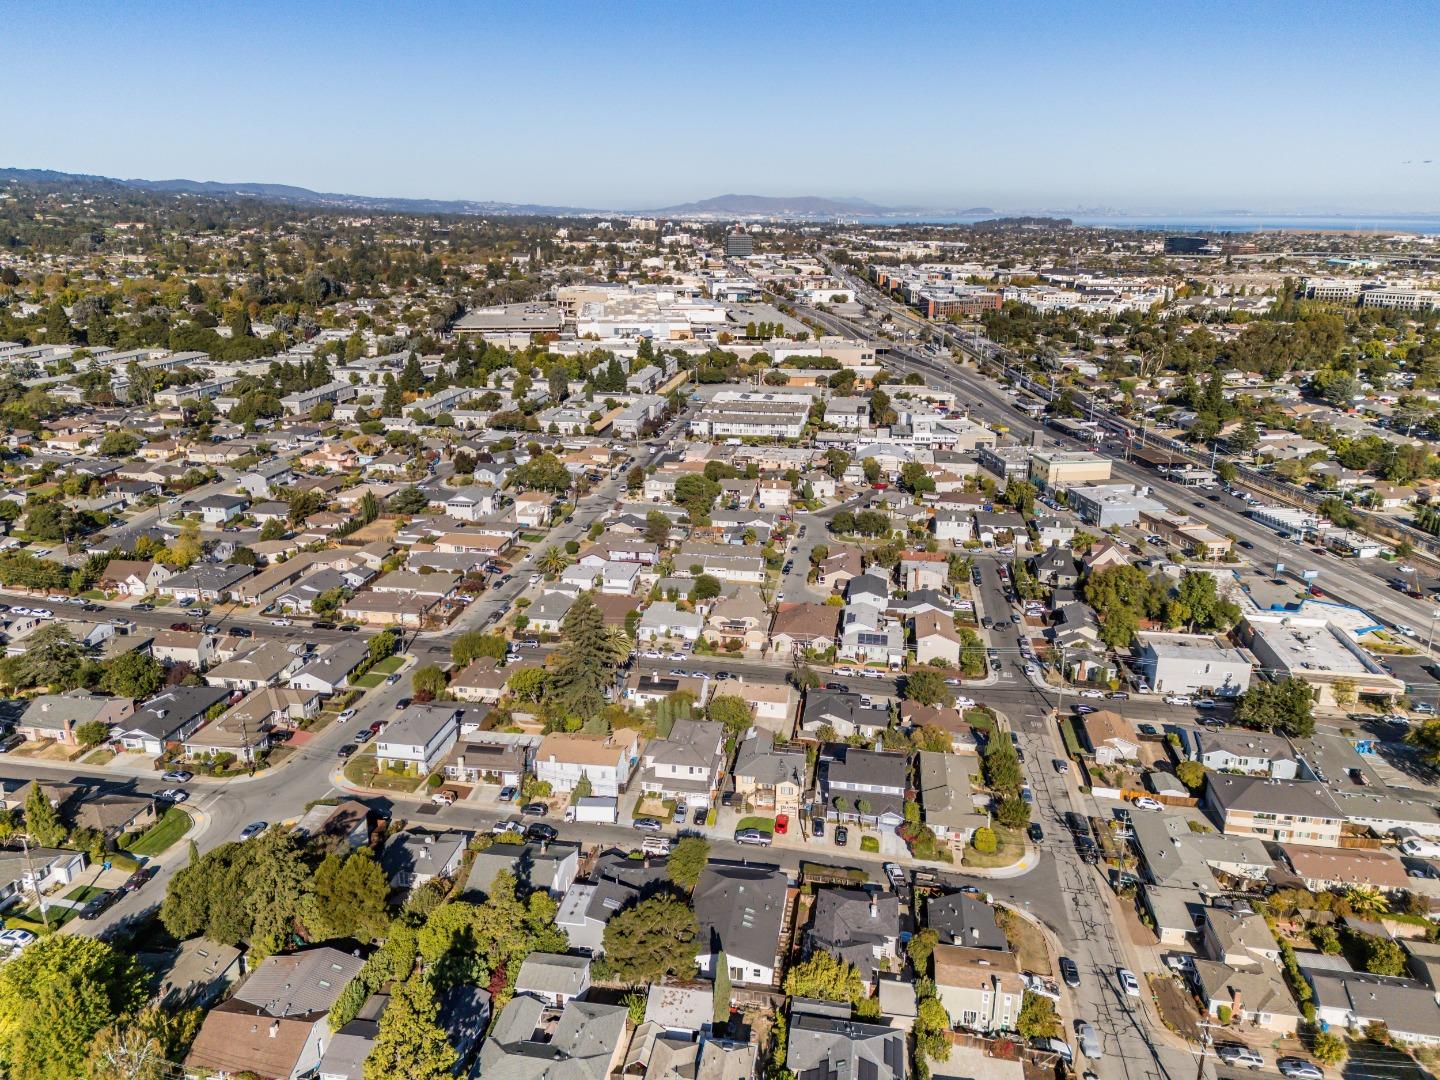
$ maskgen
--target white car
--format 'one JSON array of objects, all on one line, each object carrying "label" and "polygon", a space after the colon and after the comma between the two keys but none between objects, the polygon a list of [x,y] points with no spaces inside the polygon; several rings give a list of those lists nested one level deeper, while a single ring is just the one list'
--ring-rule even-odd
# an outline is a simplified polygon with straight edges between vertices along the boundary
[{"label": "white car", "polygon": [[1140,986],[1134,974],[1126,968],[1119,968],[1117,974],[1123,989],[1127,996],[1139,998],[1141,994]]},{"label": "white car", "polygon": [[1211,698],[1202,698],[1195,700],[1194,705],[1197,709],[1204,710],[1210,710],[1217,707],[1217,702]]},{"label": "white car", "polygon": [[1101,699],[1105,697],[1105,693],[1097,689],[1085,689],[1078,692],[1078,696],[1085,698],[1097,699]]},{"label": "white car", "polygon": [[974,699],[964,696],[957,696],[955,699],[955,708],[962,709],[975,707],[976,703]]},{"label": "white car", "polygon": [[1396,567],[1396,569],[1399,573],[1406,574],[1411,574],[1415,573],[1415,569],[1413,566],[1406,564],[1401,564]]},{"label": "white car", "polygon": [[353,708],[347,708],[340,713],[337,717],[337,723],[343,723],[353,718],[356,714],[357,710]]},{"label": "white car", "polygon": [[33,609],[29,612],[32,616],[44,619],[52,619],[54,616],[52,610],[41,608]]},{"label": "white car", "polygon": [[1133,804],[1140,809],[1150,811],[1159,811],[1163,810],[1163,805],[1156,800],[1146,796],[1140,796],[1133,799]]},{"label": "white car", "polygon": [[7,929],[0,933],[0,950],[8,950],[17,951],[36,941],[36,935],[31,931],[15,928],[17,929]]},{"label": "white car", "polygon": [[292,625],[292,621],[287,618],[279,618],[272,620],[272,624],[276,626],[287,627]]},{"label": "white car", "polygon": [[1396,632],[1404,636],[1413,638],[1417,636],[1415,629],[1405,624],[1396,624],[1395,628]]},{"label": "white car", "polygon": [[1193,704],[1193,699],[1188,695],[1178,695],[1170,694],[1164,696],[1162,700],[1166,704],[1180,706],[1188,706]]}]

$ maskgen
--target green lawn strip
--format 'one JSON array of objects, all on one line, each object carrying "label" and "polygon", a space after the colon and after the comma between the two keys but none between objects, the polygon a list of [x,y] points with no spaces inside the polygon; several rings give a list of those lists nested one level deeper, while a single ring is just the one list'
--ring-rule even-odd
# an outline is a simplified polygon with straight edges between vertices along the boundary
[{"label": "green lawn strip", "polygon": [[134,856],[154,857],[162,853],[187,833],[193,825],[193,820],[190,815],[180,808],[172,807],[167,810],[160,820],[128,845],[127,850]]},{"label": "green lawn strip", "polygon": [[775,822],[773,818],[753,815],[742,818],[736,825],[737,831],[752,828],[773,835],[775,830]]}]

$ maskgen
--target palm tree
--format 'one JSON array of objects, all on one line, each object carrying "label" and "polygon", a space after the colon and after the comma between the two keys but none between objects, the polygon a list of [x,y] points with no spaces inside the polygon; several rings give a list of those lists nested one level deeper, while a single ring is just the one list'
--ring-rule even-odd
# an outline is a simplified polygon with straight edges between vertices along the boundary
[{"label": "palm tree", "polygon": [[1373,886],[1353,885],[1345,891],[1345,899],[1352,913],[1361,916],[1386,914],[1389,910],[1389,900]]},{"label": "palm tree", "polygon": [[537,564],[540,570],[549,576],[554,577],[563,571],[570,563],[569,557],[559,548],[552,546],[543,551]]}]

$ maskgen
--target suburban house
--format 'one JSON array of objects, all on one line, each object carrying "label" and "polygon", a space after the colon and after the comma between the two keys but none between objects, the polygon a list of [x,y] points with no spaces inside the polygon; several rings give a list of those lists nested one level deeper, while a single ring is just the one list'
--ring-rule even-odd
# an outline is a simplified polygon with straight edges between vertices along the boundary
[{"label": "suburban house", "polygon": [[209,670],[204,677],[207,685],[248,692],[285,681],[303,666],[303,655],[292,651],[280,641],[266,641],[255,645],[240,655]]},{"label": "suburban house", "polygon": [[899,900],[895,894],[856,888],[826,888],[816,891],[811,924],[805,939],[807,952],[825,952],[856,967],[865,986],[873,986],[877,974],[887,963],[896,959],[899,934]]},{"label": "suburban house", "polygon": [[688,805],[710,805],[725,762],[725,727],[717,722],[682,719],[675,721],[669,736],[649,741],[641,757],[639,783],[643,791],[684,802]]},{"label": "suburban house", "polygon": [[952,667],[959,667],[961,652],[961,639],[955,627],[952,615],[933,612],[923,612],[914,616],[911,621],[916,650],[916,663],[925,664],[935,660],[942,660]]},{"label": "suburban house", "polygon": [[550,783],[555,792],[571,792],[582,776],[588,777],[594,796],[617,796],[625,790],[632,772],[639,761],[639,734],[632,729],[618,729],[609,734],[598,734],[553,732],[545,735],[535,755],[534,768],[536,779]]},{"label": "suburban house", "polygon": [[644,641],[670,640],[697,641],[704,626],[704,618],[696,612],[680,610],[675,604],[668,601],[657,601],[649,606],[643,614],[637,629],[638,639]]},{"label": "suburban house", "polygon": [[1025,987],[1015,954],[988,949],[938,943],[932,957],[937,995],[953,1026],[984,1034],[1012,1031],[1018,1021]]},{"label": "suburban house", "polygon": [[253,568],[243,565],[198,564],[161,582],[157,590],[160,594],[178,600],[189,599],[198,602],[213,602],[226,595],[242,581],[254,573]]},{"label": "suburban house", "polygon": [[172,576],[171,571],[160,563],[146,560],[124,560],[116,559],[107,564],[106,569],[97,586],[107,593],[118,593],[134,597],[142,597],[154,592]]},{"label": "suburban house", "polygon": [[503,1007],[480,1050],[477,1074],[507,1080],[543,1080],[548,1076],[563,1076],[568,1080],[601,1080],[620,1075],[621,1062],[628,1045],[626,1034],[628,1012],[626,1006],[602,1004],[574,998],[558,1009],[535,995],[519,993]]},{"label": "suburban house", "polygon": [[1440,1008],[1431,989],[1416,980],[1343,970],[1324,969],[1307,965],[1302,958],[1301,972],[1312,988],[1318,1021],[1356,1034],[1372,1023],[1384,1024],[1390,1037],[1398,1041],[1426,1046],[1440,1045]]},{"label": "suburban house", "polygon": [[747,808],[772,810],[778,814],[788,814],[792,820],[798,819],[808,774],[807,756],[801,748],[775,748],[773,732],[758,726],[749,729],[740,743],[732,771],[735,792]]},{"label": "suburban house", "polygon": [[1209,1016],[1218,1020],[1223,1015],[1232,1023],[1251,1024],[1279,1035],[1294,1035],[1299,1028],[1301,1018],[1299,1009],[1278,968],[1272,964],[1244,967],[1235,967],[1208,959],[1198,958],[1193,961],[1194,969],[1191,984]]},{"label": "suburban house", "polygon": [[723,956],[728,964],[731,984],[743,986],[773,986],[779,972],[779,939],[790,891],[784,871],[756,866],[713,865],[707,864],[693,893],[693,902],[700,929],[698,963],[701,976],[714,979],[716,958]]},{"label": "suburban house", "polygon": [[777,606],[770,630],[771,650],[776,659],[789,659],[810,649],[821,651],[831,648],[835,643],[840,617],[839,609],[821,604],[802,603],[788,604],[783,603]]},{"label": "suburban house", "polygon": [[532,736],[516,736],[493,732],[477,733],[463,737],[452,748],[442,768],[445,779],[465,783],[519,786],[530,770],[530,761],[533,751]]},{"label": "suburban house", "polygon": [[469,834],[461,832],[421,832],[408,829],[386,839],[379,861],[392,889],[412,889],[423,885],[437,877],[452,877],[459,867],[470,838]]},{"label": "suburban house", "polygon": [[865,704],[860,694],[845,692],[812,690],[807,692],[800,718],[800,730],[803,736],[819,739],[845,739],[858,735],[870,740],[875,738],[888,727],[890,720],[888,709]]},{"label": "suburban house", "polygon": [[14,731],[33,741],[53,740],[68,745],[76,745],[76,730],[86,724],[100,723],[109,728],[122,724],[134,709],[133,699],[99,695],[83,689],[75,689],[61,694],[47,694],[28,699],[15,720]]},{"label": "suburban house", "polygon": [[908,760],[905,754],[860,749],[841,743],[826,743],[821,747],[817,765],[817,785],[827,818],[836,821],[856,821],[893,828],[902,823],[907,782]]},{"label": "suburban house", "polygon": [[970,948],[1007,952],[1010,946],[1008,940],[996,921],[994,907],[967,893],[956,892],[928,899],[925,906],[926,924],[937,933],[942,943]]},{"label": "suburban house", "polygon": [[331,1039],[327,1013],[363,964],[362,958],[334,948],[322,947],[298,953],[268,957],[234,988],[231,997],[208,1013],[183,1064],[189,1073],[209,1072],[231,1077],[243,1073],[281,1080],[292,1080],[315,1071]]},{"label": "suburban house", "polygon": [[938,838],[959,846],[968,843],[976,829],[990,825],[989,813],[977,808],[971,789],[970,776],[973,766],[969,761],[954,754],[929,751],[918,751],[918,796],[922,822],[934,832]]},{"label": "suburban house", "polygon": [[906,550],[901,556],[899,571],[901,585],[907,591],[926,589],[944,590],[948,582],[949,556],[943,552],[930,552],[919,550]]},{"label": "suburban house", "polygon": [[848,1016],[836,1015],[838,1011],[832,1003],[814,1002],[804,998],[793,1005],[788,1033],[786,1066],[795,1076],[813,1080],[844,1077],[868,1080],[907,1080],[906,1032],[899,1027],[853,1021]]},{"label": "suburban house", "polygon": [[489,848],[476,853],[463,891],[467,894],[488,894],[498,873],[504,871],[512,874],[523,889],[544,889],[558,901],[576,880],[579,867],[579,845],[565,842],[519,844],[493,844]]},{"label": "suburban house", "polygon": [[376,767],[396,769],[418,775],[425,775],[435,770],[446,753],[458,738],[458,723],[463,711],[451,704],[411,704],[385,727],[376,740]]},{"label": "suburban house", "polygon": [[37,888],[42,896],[57,887],[71,884],[85,868],[88,860],[85,852],[42,847],[30,847],[27,852],[19,850],[0,850],[0,911],[16,903],[29,904],[35,902]]},{"label": "suburban house", "polygon": [[338,642],[312,657],[289,677],[288,685],[293,688],[313,691],[322,695],[331,696],[349,687],[351,674],[369,658],[368,644],[361,640]]},{"label": "suburban house", "polygon": [[1085,735],[1086,741],[1098,764],[1111,765],[1121,761],[1139,759],[1139,743],[1135,735],[1133,725],[1118,713],[1103,709],[1082,716],[1080,725]]},{"label": "suburban house", "polygon": [[209,710],[225,702],[229,692],[221,688],[210,686],[176,686],[156,695],[112,730],[112,741],[131,751],[160,755],[168,746],[181,744],[204,723]]},{"label": "suburban house", "polygon": [[1338,847],[1345,816],[1322,783],[1211,773],[1207,775],[1203,805],[1213,814],[1225,835],[1254,837],[1261,840],[1321,847]]},{"label": "suburban house", "polygon": [[571,1000],[584,997],[591,985],[590,970],[591,960],[587,957],[553,953],[532,952],[523,960],[516,978],[515,993],[531,995],[555,1007],[562,1007]]},{"label": "suburban house", "polygon": [[1270,733],[1244,730],[1200,730],[1195,733],[1193,759],[1199,761],[1208,769],[1220,772],[1235,772],[1281,779],[1296,779],[1298,769],[1296,754],[1284,737]]}]

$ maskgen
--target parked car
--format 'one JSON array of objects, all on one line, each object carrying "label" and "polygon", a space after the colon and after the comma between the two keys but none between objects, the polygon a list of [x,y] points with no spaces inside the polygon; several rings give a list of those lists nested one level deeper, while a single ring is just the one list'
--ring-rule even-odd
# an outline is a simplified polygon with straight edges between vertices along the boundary
[{"label": "parked car", "polygon": [[158,874],[160,867],[156,865],[148,865],[134,871],[121,887],[126,893],[137,892],[145,883]]},{"label": "parked car", "polygon": [[1195,700],[1194,707],[1201,710],[1211,710],[1217,707],[1217,702],[1211,698],[1200,698]]},{"label": "parked car", "polygon": [[1193,705],[1193,698],[1189,695],[1168,694],[1163,696],[1162,700],[1166,704],[1178,706],[1188,706]]},{"label": "parked car", "polygon": [[355,753],[358,748],[354,743],[342,745],[337,752],[337,756],[342,759],[347,759]]},{"label": "parked car", "polygon": [[1262,1068],[1264,1064],[1263,1058],[1259,1053],[1248,1046],[1240,1043],[1221,1043],[1216,1048],[1217,1057],[1226,1064],[1235,1067],[1246,1067],[1253,1070]]},{"label": "parked car", "polygon": [[836,846],[846,847],[848,843],[848,828],[842,825],[835,828],[834,841]]},{"label": "parked car", "polygon": [[1128,701],[1130,697],[1129,693],[1124,691],[1113,691],[1106,695],[1109,700]]},{"label": "parked car", "polygon": [[786,835],[788,832],[789,820],[788,815],[781,813],[775,819],[775,833],[781,835]]},{"label": "parked car", "polygon": [[814,818],[811,823],[811,836],[818,839],[824,839],[826,832],[826,826],[823,818]]},{"label": "parked car", "polygon": [[1079,715],[1086,715],[1097,711],[1093,706],[1082,704],[1077,704],[1072,711]]},{"label": "parked car", "polygon": [[644,831],[657,832],[663,829],[662,823],[658,819],[647,817],[634,819],[633,826],[636,830]]},{"label": "parked car", "polygon": [[189,796],[188,792],[182,789],[167,789],[158,793],[156,797],[159,801],[177,805],[188,800]]},{"label": "parked car", "polygon": [[1037,844],[1043,841],[1043,831],[1040,823],[1032,822],[1028,827],[1027,831],[1030,841]]},{"label": "parked car", "polygon": [[1141,996],[1140,985],[1134,974],[1124,967],[1118,969],[1117,976],[1126,995],[1137,998]]},{"label": "parked car", "polygon": [[547,842],[553,841],[559,836],[557,828],[543,822],[533,822],[525,829],[525,837],[529,840]]},{"label": "parked car", "polygon": [[353,739],[356,744],[362,744],[374,737],[374,733],[368,727],[358,730],[354,735]]},{"label": "parked car", "polygon": [[447,806],[453,804],[457,798],[453,791],[446,789],[441,789],[432,794],[430,802],[434,804]]},{"label": "parked car", "polygon": [[1058,959],[1062,980],[1068,986],[1072,988],[1078,988],[1080,981],[1078,967],[1071,958],[1063,956]]},{"label": "parked car", "polygon": [[513,802],[518,794],[518,789],[514,786],[508,785],[502,787],[498,794],[498,801],[505,803]]},{"label": "parked car", "polygon": [[1063,759],[1055,759],[1053,762],[1054,771],[1058,774],[1063,775],[1069,773],[1069,762]]},{"label": "parked car", "polygon": [[123,894],[121,890],[106,890],[91,898],[81,909],[79,916],[82,920],[92,920],[96,918],[116,902]]},{"label": "parked car", "polygon": [[683,802],[677,802],[672,813],[672,823],[677,824],[684,824],[686,820],[687,810],[687,805]]},{"label": "parked car", "polygon": [[398,710],[402,710],[409,707],[412,702],[410,697],[404,697],[396,701],[395,708]]},{"label": "parked car", "polygon": [[1140,796],[1133,799],[1133,804],[1139,809],[1150,811],[1159,811],[1163,810],[1163,805],[1153,798],[1146,796]]},{"label": "parked car", "polygon": [[1085,698],[1096,699],[1102,699],[1106,696],[1104,691],[1098,689],[1089,688],[1078,691],[1078,696]]},{"label": "parked car", "polygon": [[1103,1056],[1100,1041],[1092,1025],[1088,1022],[1082,1019],[1075,1021],[1075,1032],[1078,1045],[1082,1054],[1091,1061],[1097,1061]]},{"label": "parked car", "polygon": [[1317,1065],[1303,1058],[1286,1056],[1277,1059],[1276,1065],[1282,1075],[1293,1080],[1323,1080],[1323,1070]]},{"label": "parked car", "polygon": [[162,779],[167,782],[172,783],[185,783],[193,778],[193,773],[187,770],[179,769],[174,770],[169,770],[162,774]]},{"label": "parked car", "polygon": [[9,951],[17,951],[36,941],[36,936],[33,932],[18,928],[0,931],[0,950]]},{"label": "parked car", "polygon": [[770,846],[772,839],[771,835],[757,828],[738,829],[734,834],[734,841],[742,845],[759,846]]},{"label": "parked car", "polygon": [[691,821],[693,825],[701,826],[705,825],[708,819],[708,809],[704,806],[697,806],[693,812]]},{"label": "parked car", "polygon": [[521,806],[521,814],[524,816],[543,817],[548,815],[549,808],[548,805],[542,802],[529,802]]},{"label": "parked car", "polygon": [[242,842],[246,841],[263,832],[269,827],[269,823],[265,821],[257,821],[249,824],[241,830],[239,837]]},{"label": "parked car", "polygon": [[344,723],[353,718],[357,713],[356,708],[347,708],[337,715],[337,723]]}]

